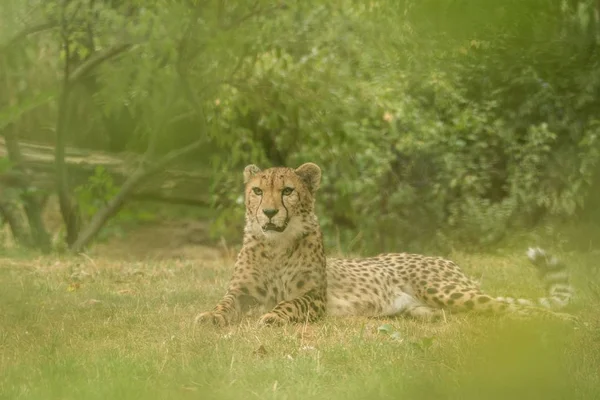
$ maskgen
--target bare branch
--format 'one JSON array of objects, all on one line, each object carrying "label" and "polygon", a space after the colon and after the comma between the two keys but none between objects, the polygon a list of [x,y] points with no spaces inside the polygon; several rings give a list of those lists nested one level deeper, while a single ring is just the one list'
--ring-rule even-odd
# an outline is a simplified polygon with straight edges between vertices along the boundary
[{"label": "bare branch", "polygon": [[117,194],[100,210],[95,214],[90,222],[80,233],[72,243],[69,243],[69,249],[75,253],[80,253],[92,240],[102,228],[108,220],[120,210],[128,197],[132,193],[134,188],[141,182],[146,174],[141,166],[126,181],[122,186]]},{"label": "bare branch", "polygon": [[95,53],[91,56],[76,69],[69,77],[69,83],[74,83],[104,62],[119,55],[127,50],[133,45],[129,44],[119,44],[121,45],[114,46],[105,50],[101,51]]},{"label": "bare branch", "polygon": [[81,252],[92,240],[109,219],[119,211],[133,192],[135,188],[147,178],[153,174],[161,171],[169,164],[175,161],[185,155],[201,147],[206,142],[202,138],[187,146],[177,150],[172,151],[147,168],[147,164],[142,164],[125,182],[121,187],[118,193],[100,210],[93,217],[88,226],[78,235],[77,240],[70,245],[70,250],[76,253]]},{"label": "bare branch", "polygon": [[158,160],[147,170],[147,174],[150,175],[159,172],[170,164],[174,162],[178,159],[202,147],[202,145],[206,144],[206,138],[201,138],[184,147],[177,150],[173,150]]}]

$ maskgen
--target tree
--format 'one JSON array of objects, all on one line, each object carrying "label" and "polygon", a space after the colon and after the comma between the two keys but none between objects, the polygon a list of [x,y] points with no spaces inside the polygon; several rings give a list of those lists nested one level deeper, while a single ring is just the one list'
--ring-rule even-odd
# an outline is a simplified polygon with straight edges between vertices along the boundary
[{"label": "tree", "polygon": [[[60,44],[60,58],[63,65],[62,80],[58,94],[56,126],[55,131],[57,187],[62,214],[65,222],[67,244],[72,251],[79,252],[91,241],[108,219],[118,211],[131,193],[143,180],[184,156],[199,149],[215,136],[205,116],[207,107],[214,107],[214,94],[218,87],[237,73],[240,65],[259,50],[263,37],[254,37],[248,32],[260,32],[257,19],[282,9],[277,3],[261,1],[245,5],[225,5],[219,2],[171,1],[146,2],[142,5],[119,3],[103,3],[86,0],[72,0],[32,5],[31,12],[36,14],[39,21],[36,25],[54,29],[53,36]],[[93,91],[90,95],[105,115],[129,104],[139,118],[135,128],[147,144],[143,161],[111,200],[84,227],[80,227],[77,206],[73,201],[64,159],[69,134],[73,104],[82,86]],[[195,137],[183,145],[166,152],[159,151],[159,142],[166,137],[173,124],[182,118],[191,119],[199,123]],[[39,30],[27,26],[23,32],[31,32]],[[13,39],[12,43],[28,35],[24,33]],[[201,91],[194,91],[191,87],[200,87]]]}]

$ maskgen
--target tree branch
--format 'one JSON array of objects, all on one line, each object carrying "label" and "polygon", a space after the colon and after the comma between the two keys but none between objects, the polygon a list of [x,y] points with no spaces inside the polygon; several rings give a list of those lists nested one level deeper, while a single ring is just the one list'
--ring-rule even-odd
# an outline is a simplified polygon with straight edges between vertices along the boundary
[{"label": "tree branch", "polygon": [[169,164],[175,161],[181,157],[199,148],[205,143],[205,139],[200,139],[187,146],[177,150],[172,151],[160,159],[149,167],[144,163],[127,179],[118,192],[105,206],[95,214],[89,224],[80,234],[75,242],[70,245],[70,250],[75,253],[80,253],[91,241],[98,233],[110,218],[119,211],[133,192],[144,180],[153,174],[161,171]]},{"label": "tree branch", "polygon": [[200,148],[206,143],[206,138],[201,138],[190,144],[184,147],[177,150],[174,150],[168,153],[156,162],[149,168],[147,170],[147,174],[148,176],[161,171],[163,169],[178,159]]},{"label": "tree branch", "polygon": [[102,51],[96,52],[91,56],[84,62],[69,76],[68,81],[71,84],[77,81],[94,69],[104,62],[119,55],[120,54],[128,50],[132,45],[130,44],[121,44]]},{"label": "tree branch", "polygon": [[106,205],[95,214],[90,222],[80,233],[75,241],[69,244],[70,250],[75,253],[80,253],[97,234],[111,217],[119,211],[133,190],[142,180],[146,175],[142,165],[124,183],[117,194],[113,198],[108,201]]}]

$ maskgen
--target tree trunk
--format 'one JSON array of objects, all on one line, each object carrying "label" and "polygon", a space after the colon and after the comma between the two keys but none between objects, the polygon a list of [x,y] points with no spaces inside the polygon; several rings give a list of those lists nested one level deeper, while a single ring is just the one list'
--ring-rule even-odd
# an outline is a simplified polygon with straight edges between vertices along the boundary
[{"label": "tree trunk", "polygon": [[24,226],[23,220],[17,208],[14,203],[6,199],[5,199],[3,195],[0,199],[0,213],[6,222],[8,223],[12,233],[15,240],[19,245],[30,246],[31,244],[30,236],[28,235]]},{"label": "tree trunk", "polygon": [[66,228],[66,242],[70,246],[76,241],[78,233],[78,214],[76,209],[71,200],[71,195],[68,183],[67,171],[65,161],[66,134],[68,115],[69,96],[71,91],[70,74],[70,44],[69,33],[67,29],[67,23],[64,19],[62,22],[62,33],[63,41],[62,46],[65,52],[65,56],[62,86],[58,108],[58,115],[55,132],[56,134],[55,158],[56,180],[56,188],[59,201],[60,209]]},{"label": "tree trunk", "polygon": [[[48,254],[51,250],[51,242],[50,237],[44,225],[39,201],[32,192],[30,186],[26,186],[21,189],[20,195],[29,224],[33,246]],[[4,135],[6,143],[7,152],[9,159],[15,166],[16,171],[23,174],[26,178],[27,174],[24,167],[23,158],[18,141],[15,134],[13,127],[10,126],[5,129]],[[17,239],[16,233],[13,228],[13,233]]]}]

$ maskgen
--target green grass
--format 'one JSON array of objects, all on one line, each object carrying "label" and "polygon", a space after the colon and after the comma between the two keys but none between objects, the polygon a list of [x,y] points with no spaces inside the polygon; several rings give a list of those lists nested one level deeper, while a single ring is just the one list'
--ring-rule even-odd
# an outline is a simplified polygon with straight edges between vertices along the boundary
[{"label": "green grass", "polygon": [[[446,321],[428,324],[402,319],[326,319],[318,324],[259,329],[253,314],[232,328],[193,327],[195,313],[211,308],[222,294],[231,270],[231,260],[201,261],[178,260],[129,263],[104,259],[0,258],[0,398],[12,399],[434,399],[600,399],[600,301],[589,282],[599,282],[590,272],[596,261],[594,255],[572,254],[571,266],[579,295],[572,311],[582,318],[577,324],[555,321],[531,321],[449,314]],[[451,257],[472,275],[481,279],[484,288],[492,294],[541,295],[542,291],[534,273],[521,253],[501,256],[455,254]]]}]

